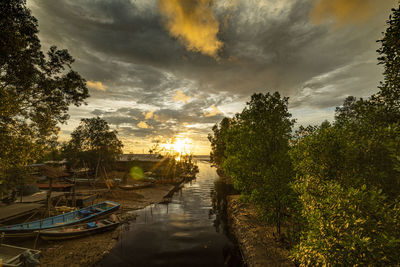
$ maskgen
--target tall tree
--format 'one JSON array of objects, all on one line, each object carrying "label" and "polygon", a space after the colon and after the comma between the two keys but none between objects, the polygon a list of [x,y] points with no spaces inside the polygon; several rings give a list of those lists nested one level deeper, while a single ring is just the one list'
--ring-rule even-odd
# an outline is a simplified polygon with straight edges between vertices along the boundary
[{"label": "tall tree", "polygon": [[68,117],[68,107],[72,104],[79,106],[89,96],[84,79],[70,67],[74,60],[66,50],[59,50],[54,46],[47,52],[47,56],[42,52],[38,35],[38,22],[31,14],[24,0],[2,0],[0,6],[0,147],[0,180],[7,180],[9,168],[18,168],[37,158],[45,144],[50,140],[55,139],[58,132],[57,124],[65,122]]},{"label": "tall tree", "polygon": [[110,130],[108,123],[103,119],[98,117],[94,118],[88,118],[82,119],[80,124],[71,134],[71,140],[65,145],[64,152],[69,162],[70,166],[77,166],[81,167],[88,166],[93,171],[97,173],[104,168],[110,167],[113,162],[121,155],[123,146],[121,141],[117,138],[117,131]]},{"label": "tall tree", "polygon": [[231,123],[229,118],[223,118],[221,122],[219,124],[215,124],[212,129],[213,133],[208,135],[208,138],[211,144],[210,158],[211,162],[215,164],[219,167],[221,167],[223,162],[226,158],[225,153],[226,145],[224,139],[224,137],[227,132],[229,128]]},{"label": "tall tree", "polygon": [[255,202],[266,219],[276,225],[278,234],[280,234],[281,224],[285,219],[291,202],[292,193],[289,185],[293,174],[290,160],[288,156],[289,142],[294,121],[288,111],[288,97],[281,98],[279,92],[272,94],[254,94],[241,113],[231,120],[231,126],[224,137],[226,148],[225,154],[226,158],[223,164],[224,171],[232,178],[235,188],[241,191],[243,195]]},{"label": "tall tree", "polygon": [[400,37],[400,4],[399,7],[393,9],[388,21],[386,30],[382,39],[377,41],[381,43],[381,47],[377,51],[380,55],[378,59],[380,64],[384,66],[384,81],[381,83],[379,96],[384,99],[388,108],[392,110],[397,109],[397,113],[400,109]]}]

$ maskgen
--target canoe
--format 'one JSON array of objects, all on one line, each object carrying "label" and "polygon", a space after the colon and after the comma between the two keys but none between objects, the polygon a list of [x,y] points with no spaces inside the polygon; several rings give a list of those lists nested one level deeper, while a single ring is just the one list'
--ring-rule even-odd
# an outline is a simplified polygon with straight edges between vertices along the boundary
[{"label": "canoe", "polygon": [[120,223],[116,221],[112,221],[108,219],[103,220],[95,221],[87,223],[68,226],[50,229],[40,231],[39,235],[42,239],[47,240],[62,240],[69,239],[78,238],[91,235],[96,234],[115,229]]},{"label": "canoe", "polygon": [[138,184],[119,185],[119,188],[125,190],[135,190],[149,187],[153,186],[153,183],[149,182],[148,183]]},{"label": "canoe", "polygon": [[29,252],[28,255],[32,257],[36,260],[39,258],[41,252],[39,250],[35,250],[22,247],[13,246],[11,245],[1,244],[0,247],[0,262],[2,262],[1,266],[8,267],[15,267],[24,266],[24,265],[23,261],[21,261],[21,256],[23,253],[23,256],[27,255],[27,252]]},{"label": "canoe", "polygon": [[85,208],[55,216],[40,220],[25,223],[6,226],[0,227],[0,233],[5,233],[5,237],[28,237],[33,236],[35,231],[71,225],[91,220],[114,212],[120,208],[120,204],[112,201],[105,201]]}]

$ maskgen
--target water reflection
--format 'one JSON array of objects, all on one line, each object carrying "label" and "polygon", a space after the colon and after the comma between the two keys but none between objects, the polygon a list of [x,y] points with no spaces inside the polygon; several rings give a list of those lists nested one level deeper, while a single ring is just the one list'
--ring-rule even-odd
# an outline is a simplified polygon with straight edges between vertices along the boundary
[{"label": "water reflection", "polygon": [[116,247],[104,259],[98,266],[224,266],[242,266],[238,251],[235,246],[226,235],[227,231],[226,221],[222,215],[227,206],[222,194],[228,192],[228,189],[217,183],[218,176],[213,168],[206,162],[198,162],[200,172],[195,180],[187,184],[179,191],[175,193],[170,203],[166,204],[155,204],[138,211],[138,216],[135,221],[131,222],[128,229],[121,237]]}]

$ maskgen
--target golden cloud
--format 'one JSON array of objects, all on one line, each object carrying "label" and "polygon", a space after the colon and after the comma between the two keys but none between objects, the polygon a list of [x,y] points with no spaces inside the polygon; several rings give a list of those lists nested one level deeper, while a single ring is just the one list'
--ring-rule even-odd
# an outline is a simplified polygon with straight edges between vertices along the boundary
[{"label": "golden cloud", "polygon": [[369,19],[382,5],[381,1],[373,0],[317,0],[310,14],[311,19],[313,23],[318,24],[327,19],[334,18],[339,26],[349,23],[358,23],[363,22]]},{"label": "golden cloud", "polygon": [[149,125],[144,121],[140,121],[137,125],[139,128],[146,129],[153,128],[153,127]]},{"label": "golden cloud", "polygon": [[153,116],[154,112],[153,108],[152,110],[146,113],[147,112],[144,112],[142,113],[146,120],[149,119],[151,119]]},{"label": "golden cloud", "polygon": [[176,38],[186,46],[187,50],[198,52],[217,58],[218,51],[222,48],[223,44],[218,38],[217,35],[219,31],[219,23],[213,14],[212,7],[214,4],[214,0],[159,0],[159,10],[163,17],[163,22],[170,35]]},{"label": "golden cloud", "polygon": [[176,102],[183,101],[181,102],[187,103],[191,98],[191,97],[184,94],[183,91],[179,90],[178,90],[176,94],[173,96],[173,100],[178,101]]},{"label": "golden cloud", "polygon": [[214,105],[212,105],[211,107],[210,105],[209,111],[204,111],[203,113],[205,117],[212,117],[222,113],[220,109]]},{"label": "golden cloud", "polygon": [[101,91],[105,91],[106,90],[106,86],[104,86],[101,82],[97,81],[90,81],[90,80],[86,82],[86,85],[90,88]]}]

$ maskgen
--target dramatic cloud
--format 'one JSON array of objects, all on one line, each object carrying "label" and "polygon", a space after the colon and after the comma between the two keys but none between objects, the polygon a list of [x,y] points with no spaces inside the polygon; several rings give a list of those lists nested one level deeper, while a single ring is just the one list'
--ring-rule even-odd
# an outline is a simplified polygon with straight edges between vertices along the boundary
[{"label": "dramatic cloud", "polygon": [[214,105],[212,105],[209,109],[203,112],[204,116],[209,117],[213,117],[217,115],[222,113],[221,110],[220,110]]},{"label": "dramatic cloud", "polygon": [[186,95],[180,90],[179,89],[173,97],[173,100],[178,102],[182,102],[187,103],[191,98],[191,97]]},{"label": "dramatic cloud", "polygon": [[147,112],[144,112],[142,113],[146,120],[149,119],[153,118],[154,112],[153,108],[152,110],[146,113]]},{"label": "dramatic cloud", "polygon": [[164,23],[170,34],[182,42],[188,50],[202,53],[216,58],[218,51],[222,48],[223,44],[218,38],[217,35],[219,31],[219,22],[215,17],[212,8],[214,4],[214,0],[159,0],[159,8],[160,12],[164,17]]},{"label": "dramatic cloud", "polygon": [[140,121],[137,125],[139,128],[146,129],[152,128],[153,127],[149,125],[144,121]]},{"label": "dramatic cloud", "polygon": [[86,85],[90,88],[101,91],[105,91],[106,89],[106,88],[101,82],[97,81],[90,81],[90,80],[86,82]]},{"label": "dramatic cloud", "polygon": [[154,139],[166,140],[178,136],[190,137],[199,147],[196,153],[208,154],[209,148],[207,135],[213,125],[225,116],[232,116],[243,109],[251,94],[278,91],[285,96],[289,96],[290,111],[300,124],[316,124],[333,117],[335,107],[342,104],[346,96],[364,97],[376,92],[382,76],[382,67],[377,65],[376,40],[381,38],[391,7],[398,5],[398,0],[319,0],[98,0],[64,0],[50,1],[28,0],[27,4],[39,22],[39,36],[44,50],[53,45],[67,49],[76,60],[72,66],[88,81],[91,97],[87,99],[88,105],[70,108],[68,124],[60,126],[65,139],[69,138],[68,134],[79,124],[81,118],[100,116],[116,129],[124,143],[124,151],[146,152]]},{"label": "dramatic cloud", "polygon": [[382,7],[388,8],[390,1],[364,0],[318,0],[315,5],[310,14],[311,17],[314,23],[318,24],[327,19],[334,18],[340,26],[346,23],[355,23],[364,22],[372,16],[379,12]]}]

